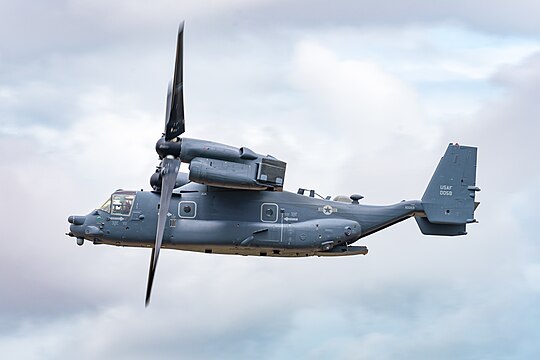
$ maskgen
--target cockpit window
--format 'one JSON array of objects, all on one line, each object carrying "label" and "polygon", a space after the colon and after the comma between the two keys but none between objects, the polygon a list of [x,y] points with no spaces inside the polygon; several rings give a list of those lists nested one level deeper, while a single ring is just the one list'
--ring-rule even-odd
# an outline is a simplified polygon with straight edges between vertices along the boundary
[{"label": "cockpit window", "polygon": [[135,192],[116,192],[111,197],[111,215],[122,215],[126,216],[130,215],[132,207],[134,202],[135,196]]},{"label": "cockpit window", "polygon": [[109,197],[106,201],[99,209],[105,212],[110,213],[111,198]]}]

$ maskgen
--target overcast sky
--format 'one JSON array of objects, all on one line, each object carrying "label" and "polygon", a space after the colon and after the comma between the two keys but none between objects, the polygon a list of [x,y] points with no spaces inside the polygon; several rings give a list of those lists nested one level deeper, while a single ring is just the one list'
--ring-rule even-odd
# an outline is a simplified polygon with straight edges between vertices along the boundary
[{"label": "overcast sky", "polygon": [[[536,1],[300,1],[238,0],[216,1],[135,1],[73,0],[38,2],[0,0],[0,155],[1,184],[0,231],[0,354],[16,359],[180,359],[478,359],[531,359],[540,356],[540,245],[536,223],[540,207],[540,175],[537,140],[540,133],[540,4]],[[149,189],[148,180],[159,161],[153,147],[163,128],[167,83],[172,75],[177,27],[185,19],[185,72],[186,136],[207,139],[269,153],[288,163],[285,189],[313,188],[323,195],[362,193],[365,203],[384,204],[420,197],[449,141],[478,146],[478,224],[468,226],[468,236],[449,238],[422,236],[413,219],[361,240],[371,251],[366,257],[280,259],[196,254],[166,250],[161,255],[150,308],[143,308],[150,250],[76,244],[67,235],[67,215],[84,214],[99,206],[116,189]]]}]

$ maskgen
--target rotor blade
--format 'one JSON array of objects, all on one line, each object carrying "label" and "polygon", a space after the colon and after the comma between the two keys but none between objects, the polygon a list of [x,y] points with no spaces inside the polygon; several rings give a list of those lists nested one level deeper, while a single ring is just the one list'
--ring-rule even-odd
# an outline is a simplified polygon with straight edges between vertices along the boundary
[{"label": "rotor blade", "polygon": [[172,82],[169,82],[168,86],[167,95],[166,107],[165,120],[165,133],[167,132],[168,118],[169,120],[171,110],[172,94]]},{"label": "rotor blade", "polygon": [[169,141],[185,132],[184,113],[183,90],[183,40],[184,22],[182,22],[179,27],[178,33],[175,66],[172,91],[172,98],[170,111],[166,126],[165,140]]},{"label": "rotor blade", "polygon": [[160,199],[155,244],[152,252],[149,270],[145,305],[148,306],[150,298],[153,281],[163,237],[165,225],[167,220],[169,207],[180,164],[180,160],[172,157],[165,157],[162,162],[162,182]]},{"label": "rotor blade", "polygon": [[152,248],[152,250],[150,262],[148,279],[147,286],[145,304],[146,308],[147,307],[149,303],[153,281],[154,277],[155,269],[153,266],[155,255],[155,248]]}]

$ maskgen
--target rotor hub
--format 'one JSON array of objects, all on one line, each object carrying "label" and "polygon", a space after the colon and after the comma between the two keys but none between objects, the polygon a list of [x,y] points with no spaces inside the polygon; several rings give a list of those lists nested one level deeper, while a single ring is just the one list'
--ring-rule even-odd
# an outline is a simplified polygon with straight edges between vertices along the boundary
[{"label": "rotor hub", "polygon": [[180,156],[182,140],[179,138],[175,138],[170,141],[165,140],[165,138],[163,135],[156,143],[155,149],[161,160],[162,159],[168,156],[172,156],[175,158],[181,157]]}]

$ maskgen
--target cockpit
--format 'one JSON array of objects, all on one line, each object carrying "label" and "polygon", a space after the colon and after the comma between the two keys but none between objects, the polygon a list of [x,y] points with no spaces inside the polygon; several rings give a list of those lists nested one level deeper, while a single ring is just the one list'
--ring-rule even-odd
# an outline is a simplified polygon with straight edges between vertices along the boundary
[{"label": "cockpit", "polygon": [[110,214],[113,215],[129,216],[131,212],[134,203],[136,192],[134,191],[128,191],[118,190],[112,194],[110,198],[106,200],[104,204],[99,209]]}]

